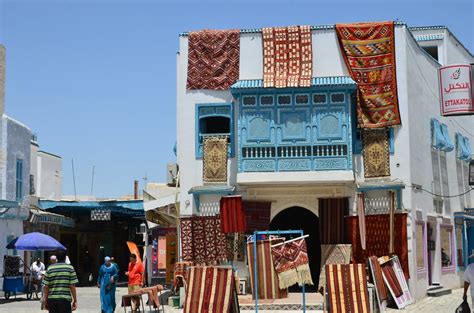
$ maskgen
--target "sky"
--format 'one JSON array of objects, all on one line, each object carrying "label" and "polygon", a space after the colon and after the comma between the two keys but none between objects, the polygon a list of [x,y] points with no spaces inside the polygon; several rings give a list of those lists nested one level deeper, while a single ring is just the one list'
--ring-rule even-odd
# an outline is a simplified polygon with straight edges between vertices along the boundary
[{"label": "sky", "polygon": [[93,194],[98,197],[116,197],[133,193],[133,180],[139,180],[141,189],[145,182],[164,182],[166,178],[166,164],[176,162],[173,149],[176,139],[176,53],[178,49],[178,34],[184,31],[205,29],[256,28],[272,26],[333,24],[343,22],[399,20],[411,26],[446,25],[470,51],[474,53],[474,0],[377,0],[371,1],[311,0],[307,1],[257,0],[187,1],[101,0],[0,0],[0,42],[7,48],[6,99],[6,114],[28,125],[37,136],[41,149],[63,157],[63,194],[74,194],[72,164],[74,159],[76,194],[91,194],[92,170],[95,166]]}]

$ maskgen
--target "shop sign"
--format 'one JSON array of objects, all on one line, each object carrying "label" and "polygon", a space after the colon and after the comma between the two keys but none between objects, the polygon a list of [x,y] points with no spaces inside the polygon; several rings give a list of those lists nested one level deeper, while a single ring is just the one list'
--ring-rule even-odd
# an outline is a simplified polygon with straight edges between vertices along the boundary
[{"label": "shop sign", "polygon": [[454,115],[474,114],[474,106],[472,96],[472,82],[471,65],[467,64],[462,64],[460,65],[453,65],[441,67],[439,69],[439,82],[441,102],[441,111],[443,116]]}]

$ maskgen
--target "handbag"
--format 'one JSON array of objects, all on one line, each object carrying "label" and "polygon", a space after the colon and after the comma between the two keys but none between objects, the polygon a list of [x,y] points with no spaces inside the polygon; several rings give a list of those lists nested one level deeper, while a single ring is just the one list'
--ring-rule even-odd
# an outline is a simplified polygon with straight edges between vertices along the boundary
[{"label": "handbag", "polygon": [[465,300],[456,308],[455,313],[471,313],[471,311],[467,301]]}]

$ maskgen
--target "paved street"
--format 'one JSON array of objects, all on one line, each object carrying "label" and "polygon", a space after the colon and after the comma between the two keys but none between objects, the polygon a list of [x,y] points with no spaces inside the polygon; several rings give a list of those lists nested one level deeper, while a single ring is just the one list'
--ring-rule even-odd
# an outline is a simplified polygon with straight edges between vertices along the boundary
[{"label": "paved street", "polygon": [[[462,289],[457,289],[450,295],[434,298],[426,298],[406,308],[403,312],[453,312],[461,302],[462,293]],[[5,301],[3,297],[0,301],[0,312],[23,313],[40,312],[39,300],[26,300],[26,296],[22,295],[13,301]],[[77,313],[96,313],[100,312],[100,304],[98,288],[78,288],[79,307]],[[298,313],[302,311],[278,311],[260,310],[264,313]],[[179,313],[183,310],[174,309],[165,305],[165,313]],[[126,288],[121,287],[117,291],[117,299],[127,292]],[[122,312],[120,305],[120,301],[117,301],[119,305],[116,312]],[[400,310],[390,309],[387,312],[397,312]],[[249,313],[254,312],[245,310],[240,313]],[[308,313],[319,312],[323,311],[307,311]]]}]

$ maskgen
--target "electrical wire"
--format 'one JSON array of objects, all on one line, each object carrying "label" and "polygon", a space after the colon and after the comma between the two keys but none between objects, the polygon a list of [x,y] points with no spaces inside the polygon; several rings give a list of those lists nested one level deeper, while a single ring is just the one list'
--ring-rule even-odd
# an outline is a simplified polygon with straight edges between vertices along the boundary
[{"label": "electrical wire", "polygon": [[444,198],[453,198],[462,196],[474,191],[474,188],[471,188],[462,193],[455,195],[441,195],[437,194],[425,189],[418,186],[414,186],[406,185],[406,187],[408,187],[412,188],[416,190],[420,190],[430,194],[437,197]]}]

